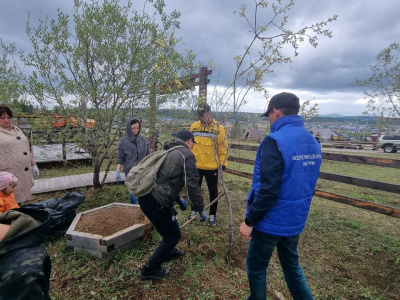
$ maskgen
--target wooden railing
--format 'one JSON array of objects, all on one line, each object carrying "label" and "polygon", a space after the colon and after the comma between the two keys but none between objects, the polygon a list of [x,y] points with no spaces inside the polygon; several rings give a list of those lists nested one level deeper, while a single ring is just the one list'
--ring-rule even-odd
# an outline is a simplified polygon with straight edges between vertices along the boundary
[{"label": "wooden railing", "polygon": [[[357,199],[350,198],[345,196],[334,194],[316,189],[315,196],[316,196],[338,202],[376,212],[394,217],[400,218],[400,209],[388,206]],[[394,193],[400,194],[400,185],[357,178],[353,177],[321,172],[319,178],[353,185],[363,187]],[[400,168],[400,160],[389,159],[358,156],[323,152],[322,155],[322,159],[359,164],[369,165],[392,168]],[[249,173],[238,170],[227,168],[225,172],[246,178],[252,179],[253,175]],[[250,145],[231,144],[231,149],[237,149],[253,151],[257,151],[258,146]],[[254,160],[231,156],[227,160],[234,162],[251,165],[254,165]]]},{"label": "wooden railing", "polygon": [[343,141],[336,141],[332,140],[334,141],[322,141],[321,144],[323,148],[341,148],[346,149],[365,150],[376,150],[376,142],[370,142],[350,141],[345,140]]}]

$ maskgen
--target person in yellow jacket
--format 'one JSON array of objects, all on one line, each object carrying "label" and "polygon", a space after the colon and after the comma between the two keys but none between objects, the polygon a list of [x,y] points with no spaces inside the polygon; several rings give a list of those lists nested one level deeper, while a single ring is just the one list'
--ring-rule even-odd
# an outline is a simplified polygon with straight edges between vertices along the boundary
[{"label": "person in yellow jacket", "polygon": [[[218,195],[218,183],[219,175],[218,166],[221,165],[223,171],[227,165],[227,158],[226,160],[228,145],[226,138],[226,132],[225,128],[212,118],[210,106],[205,103],[198,107],[197,112],[199,120],[191,125],[190,130],[193,134],[195,139],[195,143],[192,151],[194,154],[196,159],[199,176],[199,184],[201,187],[203,178],[205,178],[209,190],[210,202],[212,202]],[[215,226],[216,222],[217,202],[210,207],[208,226]],[[192,218],[196,215],[196,211],[192,210],[191,214],[188,219]],[[214,143],[216,143],[216,147],[214,147]]]}]

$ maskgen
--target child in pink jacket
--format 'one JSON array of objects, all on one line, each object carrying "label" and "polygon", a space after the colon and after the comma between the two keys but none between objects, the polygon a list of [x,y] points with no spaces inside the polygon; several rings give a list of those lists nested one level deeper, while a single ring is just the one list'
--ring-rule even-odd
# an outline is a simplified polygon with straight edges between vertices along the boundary
[{"label": "child in pink jacket", "polygon": [[15,176],[10,173],[6,172],[0,172],[0,213],[2,213],[8,210],[14,209],[19,207],[15,199],[14,191],[17,185],[18,181],[18,180]]}]

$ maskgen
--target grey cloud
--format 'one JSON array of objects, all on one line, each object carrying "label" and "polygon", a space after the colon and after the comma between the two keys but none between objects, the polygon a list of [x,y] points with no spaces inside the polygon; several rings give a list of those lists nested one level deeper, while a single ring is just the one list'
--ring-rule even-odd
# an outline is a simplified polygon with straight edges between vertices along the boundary
[{"label": "grey cloud", "polygon": [[[353,103],[355,99],[363,97],[361,89],[350,86],[355,77],[365,78],[370,75],[368,65],[373,64],[377,54],[391,43],[399,41],[400,22],[398,16],[398,0],[371,1],[359,0],[341,0],[331,1],[309,0],[297,0],[295,6],[290,10],[289,25],[299,28],[305,25],[326,19],[336,14],[340,17],[328,26],[333,32],[333,39],[321,38],[317,49],[304,45],[299,48],[300,56],[293,58],[293,63],[274,67],[274,72],[265,78],[266,85],[276,90],[298,90],[307,91],[310,95],[321,94],[343,93],[350,96],[341,100],[349,110],[355,110],[361,106]],[[230,0],[224,1],[206,0],[198,1],[176,0],[165,0],[168,12],[175,9],[181,12],[181,28],[177,34],[183,38],[182,46],[192,50],[197,54],[197,59],[204,64],[212,60],[216,68],[211,77],[211,84],[215,83],[220,72],[220,85],[232,79],[235,68],[233,59],[235,55],[243,53],[245,47],[250,41],[250,29],[243,18],[233,14],[233,10],[239,10],[242,3],[247,3],[249,10],[254,2],[250,0]],[[63,11],[72,13],[73,1],[59,0],[15,0],[11,1],[1,0],[3,4],[0,13],[0,38],[7,43],[16,42],[17,47],[28,48],[29,44],[25,31],[25,24],[27,20],[27,10],[31,11],[32,20],[44,19],[47,15],[56,16],[56,8],[60,7]],[[134,5],[141,10],[143,1],[134,1]],[[265,20],[269,20],[270,16],[266,13],[261,17]]]}]

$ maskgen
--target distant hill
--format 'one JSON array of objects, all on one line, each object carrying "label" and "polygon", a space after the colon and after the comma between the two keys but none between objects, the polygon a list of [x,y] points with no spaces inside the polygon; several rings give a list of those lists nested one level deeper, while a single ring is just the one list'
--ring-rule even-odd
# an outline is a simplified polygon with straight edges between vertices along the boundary
[{"label": "distant hill", "polygon": [[317,117],[332,118],[336,118],[347,117],[336,113],[332,113],[332,114],[319,115],[318,113]]},{"label": "distant hill", "polygon": [[309,121],[314,122],[357,122],[362,123],[367,122],[370,124],[377,123],[379,120],[379,118],[375,116],[346,116],[335,113],[331,114],[321,115],[318,115],[314,117]]},{"label": "distant hill", "polygon": [[[339,123],[352,122],[374,124],[379,122],[379,117],[373,116],[346,116],[336,113],[320,115],[318,115],[312,118],[309,122],[335,122]],[[185,119],[189,121],[194,121],[198,119],[195,113],[188,110],[178,109],[160,109],[158,112],[159,116],[170,117],[174,119]],[[238,112],[237,116],[239,121],[243,121],[248,122],[256,121],[260,119],[261,113]],[[224,119],[234,123],[233,115],[232,113],[220,112],[213,112],[213,115],[219,120]],[[391,120],[396,123],[399,123],[399,120]]]}]

